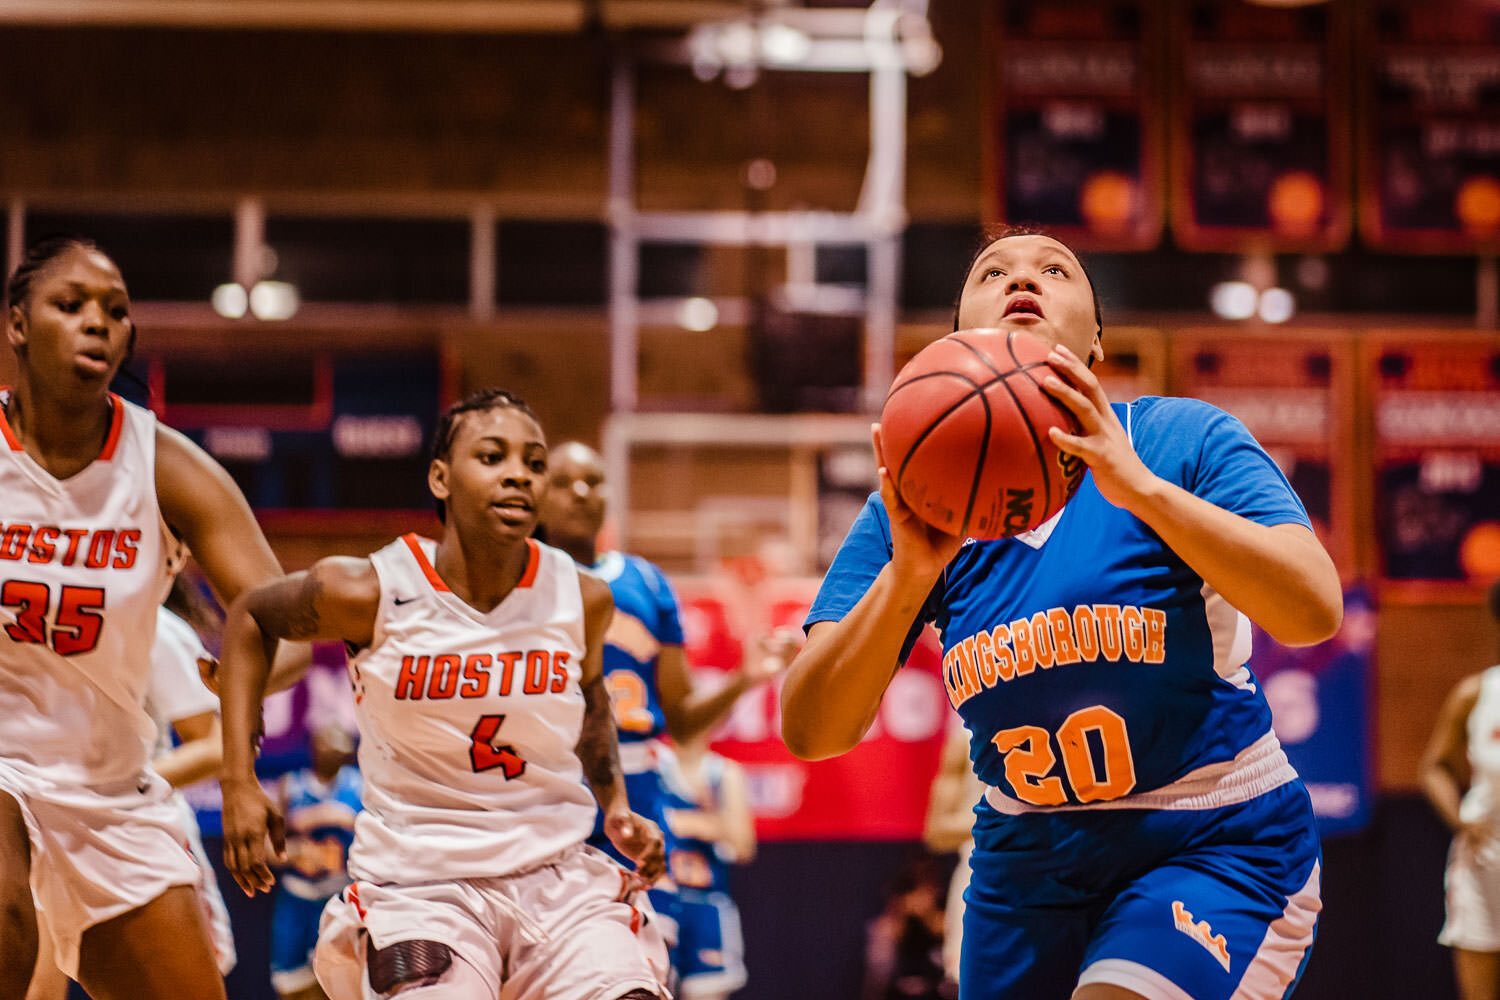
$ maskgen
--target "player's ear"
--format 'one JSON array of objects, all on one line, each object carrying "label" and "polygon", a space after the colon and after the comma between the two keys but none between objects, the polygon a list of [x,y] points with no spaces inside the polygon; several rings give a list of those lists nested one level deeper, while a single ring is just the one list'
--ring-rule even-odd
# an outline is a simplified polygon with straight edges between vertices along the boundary
[{"label": "player's ear", "polygon": [[446,502],[451,494],[449,483],[450,468],[446,460],[441,459],[433,459],[429,465],[428,476],[429,490],[435,499]]},{"label": "player's ear", "polygon": [[14,304],[9,308],[6,330],[8,342],[17,353],[24,355],[27,337],[27,326],[25,312],[19,304]]}]

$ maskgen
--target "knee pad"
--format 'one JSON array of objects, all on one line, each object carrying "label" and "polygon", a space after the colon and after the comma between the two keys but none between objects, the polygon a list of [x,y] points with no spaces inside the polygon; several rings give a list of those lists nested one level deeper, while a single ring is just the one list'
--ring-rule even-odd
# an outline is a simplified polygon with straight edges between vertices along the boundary
[{"label": "knee pad", "polygon": [[379,996],[393,995],[401,989],[433,984],[452,966],[453,954],[448,945],[428,940],[406,940],[378,949],[366,938],[366,965],[370,988]]}]

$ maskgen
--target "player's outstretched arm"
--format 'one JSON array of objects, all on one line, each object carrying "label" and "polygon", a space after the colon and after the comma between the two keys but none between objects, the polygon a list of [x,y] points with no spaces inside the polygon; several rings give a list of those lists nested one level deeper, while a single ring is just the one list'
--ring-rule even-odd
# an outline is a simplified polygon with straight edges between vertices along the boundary
[{"label": "player's outstretched arm", "polygon": [[585,654],[582,661],[580,681],[585,701],[583,722],[575,752],[601,812],[604,832],[620,851],[636,863],[638,873],[648,882],[656,881],[666,867],[663,834],[654,822],[631,811],[619,759],[616,726],[602,667],[604,638],[615,609],[609,586],[593,574],[580,571],[579,578],[585,610]]},{"label": "player's outstretched arm", "polygon": [[1232,606],[1243,612],[1279,642],[1288,645],[1311,645],[1331,637],[1341,624],[1343,608],[1342,588],[1334,563],[1312,532],[1300,524],[1263,525],[1235,514],[1158,477],[1138,458],[1095,375],[1071,352],[1059,344],[1047,359],[1055,372],[1042,385],[1078,418],[1083,433],[1071,436],[1053,427],[1050,439],[1065,452],[1082,458],[1089,466],[1099,491],[1108,501],[1142,519],[1190,567]]},{"label": "player's outstretched arm", "polygon": [[722,685],[709,689],[695,688],[682,646],[663,646],[657,659],[657,682],[668,732],[677,743],[686,743],[709,731],[727,716],[741,696],[778,675],[783,670],[795,645],[786,642],[784,649],[763,650],[757,649],[747,653],[744,665],[729,674]]},{"label": "player's outstretched arm", "polygon": [[[904,642],[938,578],[962,546],[963,539],[926,526],[901,500],[886,468],[879,469],[881,497],[890,523],[892,554],[861,599],[842,620],[814,623],[803,647],[789,665],[781,696],[783,738],[791,752],[804,759],[822,759],[844,753],[856,746],[874,720],[881,699],[899,663]],[[876,458],[881,455],[878,424],[873,429]]]},{"label": "player's outstretched arm", "polygon": [[220,672],[225,757],[220,778],[223,792],[225,863],[247,896],[274,886],[265,845],[268,832],[279,857],[285,850],[281,817],[261,787],[253,771],[260,726],[260,708],[271,669],[272,653],[279,640],[342,640],[363,646],[371,642],[380,599],[379,581],[370,560],[338,557],[321,560],[310,569],[268,583],[241,595],[231,606],[226,621]]}]

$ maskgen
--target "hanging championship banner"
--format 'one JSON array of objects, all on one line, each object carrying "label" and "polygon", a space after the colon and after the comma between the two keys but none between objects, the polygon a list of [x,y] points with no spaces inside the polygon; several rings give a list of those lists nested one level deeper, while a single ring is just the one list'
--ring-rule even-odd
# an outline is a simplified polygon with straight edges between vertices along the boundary
[{"label": "hanging championship banner", "polygon": [[[936,635],[929,629],[905,665],[893,678],[874,725],[859,747],[839,757],[811,763],[792,756],[780,737],[779,681],[743,695],[711,744],[715,750],[740,762],[746,773],[758,837],[764,840],[919,840],[950,711],[940,672],[940,654]],[[767,580],[748,589],[721,578],[676,578],[688,661],[701,685],[721,684],[723,671],[736,669],[746,655],[763,655],[758,639],[779,628],[800,629],[820,580]]]},{"label": "hanging championship banner", "polygon": [[1307,786],[1322,835],[1356,832],[1369,824],[1373,801],[1370,664],[1375,635],[1375,613],[1369,595],[1358,587],[1345,593],[1343,623],[1336,637],[1314,646],[1293,648],[1280,645],[1256,628],[1250,665],[1272,708],[1274,729],[1291,762]]},{"label": "hanging championship banner", "polygon": [[1222,329],[1182,330],[1172,341],[1174,392],[1206,401],[1239,418],[1282,469],[1306,508],[1316,531],[1346,579],[1354,576],[1353,481],[1350,471],[1356,467],[1353,437],[1355,358],[1352,339],[1343,331],[1324,331],[1268,338],[1227,336]]},{"label": "hanging championship banner", "polygon": [[992,20],[994,57],[988,107],[992,138],[988,145],[988,217],[1001,222],[1041,226],[1071,246],[1082,249],[1145,249],[1157,244],[1162,222],[1159,104],[1157,4],[1125,0],[1016,0],[1000,5]]},{"label": "hanging championship banner", "polygon": [[1247,237],[1265,237],[1275,248],[1325,251],[1340,248],[1348,237],[1346,51],[1348,34],[1342,5],[1320,5],[1283,9],[1228,0],[1179,0],[1173,18],[1172,227],[1179,244],[1189,250],[1242,250]]},{"label": "hanging championship banner", "polygon": [[1366,108],[1361,171],[1361,227],[1370,243],[1389,250],[1466,253],[1495,248],[1500,238],[1500,8],[1478,4],[1419,4],[1383,1],[1365,5],[1363,28]]},{"label": "hanging championship banner", "polygon": [[1443,332],[1425,336],[1408,333],[1372,334],[1367,340],[1365,364],[1374,419],[1375,497],[1382,574],[1386,580],[1442,582],[1459,591],[1474,590],[1500,575],[1500,337]]}]

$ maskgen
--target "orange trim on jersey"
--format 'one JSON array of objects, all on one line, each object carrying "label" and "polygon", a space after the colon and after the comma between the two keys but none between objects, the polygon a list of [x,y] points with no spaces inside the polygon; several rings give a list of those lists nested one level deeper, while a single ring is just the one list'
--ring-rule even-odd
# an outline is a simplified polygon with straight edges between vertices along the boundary
[{"label": "orange trim on jersey", "polygon": [[[3,408],[0,406],[0,432],[11,451],[25,451],[10,427]],[[11,386],[0,386],[0,391],[9,391]]]},{"label": "orange trim on jersey", "polygon": [[452,592],[438,574],[427,558],[420,544],[419,537],[412,532],[402,536],[402,540],[406,543],[418,565],[427,579],[434,589],[440,592]]},{"label": "orange trim on jersey", "polygon": [[112,459],[120,437],[124,419],[124,402],[115,393],[110,393],[109,398],[112,405],[111,425],[103,448],[99,456],[99,460],[108,461]]},{"label": "orange trim on jersey", "polygon": [[527,538],[526,542],[528,549],[528,561],[521,577],[516,586],[520,588],[528,588],[532,586],[539,570],[540,556],[539,544],[533,538]]},{"label": "orange trim on jersey", "polygon": [[367,912],[360,900],[357,887],[357,883],[352,883],[347,887],[346,894],[347,900],[354,905],[362,922],[366,919]]}]

